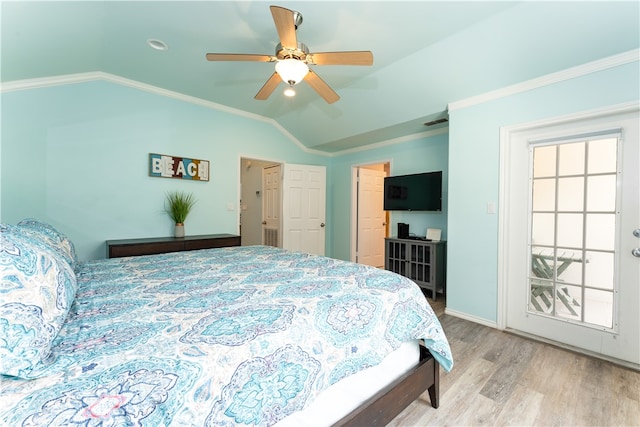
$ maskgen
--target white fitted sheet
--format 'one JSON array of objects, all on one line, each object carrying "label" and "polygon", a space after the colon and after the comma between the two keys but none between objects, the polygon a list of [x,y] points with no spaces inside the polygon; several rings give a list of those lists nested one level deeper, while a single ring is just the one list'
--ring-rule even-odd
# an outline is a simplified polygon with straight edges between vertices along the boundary
[{"label": "white fitted sheet", "polygon": [[357,373],[341,380],[324,391],[306,408],[293,414],[277,423],[276,427],[312,427],[329,426],[336,422],[349,413],[382,388],[386,386],[416,365],[420,357],[419,340],[413,340],[404,343],[397,349],[386,357],[380,364]]}]

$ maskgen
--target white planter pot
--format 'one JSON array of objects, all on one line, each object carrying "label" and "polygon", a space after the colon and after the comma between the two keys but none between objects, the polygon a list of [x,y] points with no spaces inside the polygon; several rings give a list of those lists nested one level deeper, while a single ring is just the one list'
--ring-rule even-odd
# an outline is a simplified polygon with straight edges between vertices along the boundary
[{"label": "white planter pot", "polygon": [[174,236],[177,238],[181,238],[185,236],[184,224],[180,223],[175,225]]}]

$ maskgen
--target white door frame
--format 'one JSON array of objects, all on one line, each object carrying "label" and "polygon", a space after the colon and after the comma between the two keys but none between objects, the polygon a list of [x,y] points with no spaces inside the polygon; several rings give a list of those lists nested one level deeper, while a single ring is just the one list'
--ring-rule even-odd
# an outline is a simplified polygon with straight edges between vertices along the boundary
[{"label": "white door frame", "polygon": [[[510,217],[510,182],[508,178],[509,170],[508,162],[509,162],[512,138],[515,133],[551,126],[580,121],[585,121],[604,117],[639,112],[639,107],[636,101],[604,108],[522,124],[500,128],[500,166],[499,209],[498,238],[498,281],[497,328],[503,330],[507,327],[508,305],[508,277],[510,265],[507,261],[507,254],[516,249],[509,247],[510,238],[508,221]],[[596,355],[597,357],[606,358],[601,355]]]},{"label": "white door frame", "polygon": [[358,193],[357,195],[358,187],[358,169],[363,167],[381,164],[389,164],[389,172],[392,167],[392,159],[387,159],[385,160],[373,161],[365,163],[353,164],[351,167],[351,192],[350,215],[350,262],[356,262],[357,258],[356,247],[357,249],[357,213]]},{"label": "white door frame", "polygon": [[[240,203],[240,200],[242,196],[242,159],[251,161],[251,160],[259,162],[278,164],[283,165],[284,161],[276,159],[272,159],[261,156],[255,155],[239,154],[238,159],[237,165],[239,165],[237,172],[237,201],[233,204],[236,212],[236,233],[241,236],[241,221],[242,207]],[[230,204],[226,207],[229,209],[232,205]],[[280,223],[280,228],[282,226]]]}]

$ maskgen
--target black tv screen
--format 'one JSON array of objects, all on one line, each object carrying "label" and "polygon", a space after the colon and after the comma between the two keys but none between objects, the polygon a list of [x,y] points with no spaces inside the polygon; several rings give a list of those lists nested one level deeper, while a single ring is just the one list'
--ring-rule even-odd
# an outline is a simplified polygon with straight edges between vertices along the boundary
[{"label": "black tv screen", "polygon": [[384,177],[384,210],[438,211],[442,211],[442,171],[405,175]]}]

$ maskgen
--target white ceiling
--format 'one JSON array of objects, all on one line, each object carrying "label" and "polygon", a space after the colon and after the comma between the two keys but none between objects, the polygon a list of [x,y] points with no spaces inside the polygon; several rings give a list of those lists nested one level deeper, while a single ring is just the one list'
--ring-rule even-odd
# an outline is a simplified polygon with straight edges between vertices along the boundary
[{"label": "white ceiling", "polygon": [[[100,71],[274,119],[306,147],[332,152],[425,131],[424,122],[446,116],[447,104],[640,47],[640,2],[636,1],[528,1],[522,2],[490,1],[299,1],[295,2],[233,1],[44,1],[1,1],[1,77],[3,82]],[[298,84],[296,98],[283,97],[284,83],[264,102],[253,98],[273,71],[273,63],[233,63],[205,61],[206,52],[273,54],[278,38],[269,8],[270,3],[299,11],[305,20],[298,30],[298,40],[306,44],[312,52],[351,50],[371,50],[374,55],[374,66],[315,66],[315,70],[342,98],[329,106],[305,83]],[[151,49],[145,42],[152,37],[164,41],[170,48],[163,52]]]}]

